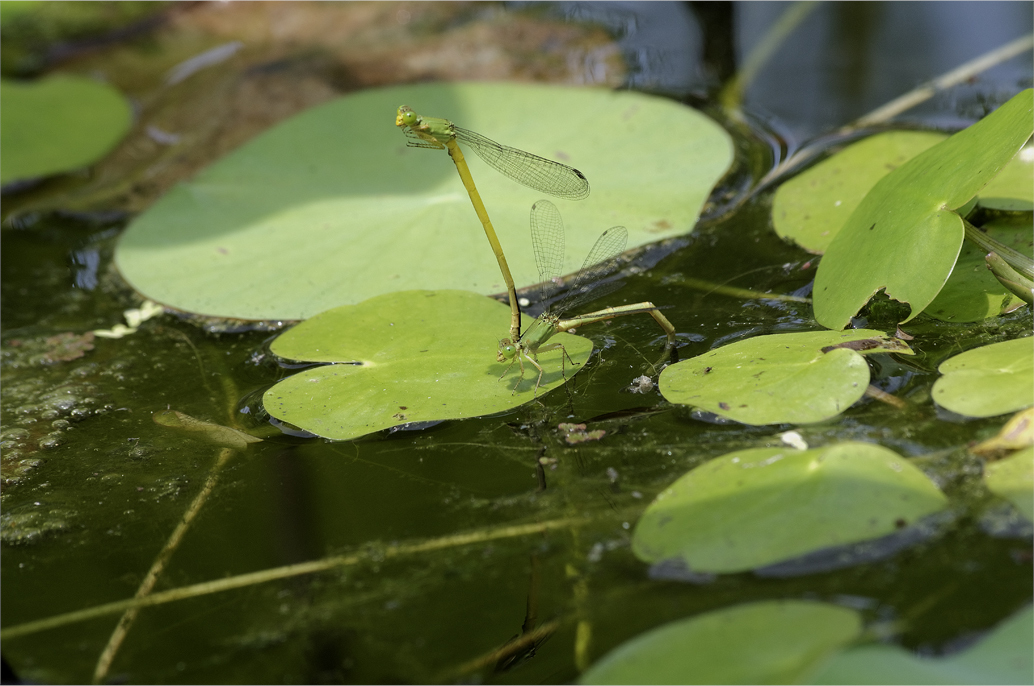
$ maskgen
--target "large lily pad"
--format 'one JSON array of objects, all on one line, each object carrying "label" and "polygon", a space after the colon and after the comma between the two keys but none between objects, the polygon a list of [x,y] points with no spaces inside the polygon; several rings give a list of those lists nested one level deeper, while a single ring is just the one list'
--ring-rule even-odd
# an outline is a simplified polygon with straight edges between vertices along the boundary
[{"label": "large lily pad", "polygon": [[636,637],[610,652],[580,677],[580,684],[740,684],[797,683],[816,669],[822,660],[856,638],[861,633],[861,622],[857,611],[818,602],[788,600],[750,603],[670,623]]},{"label": "large lily pad", "polygon": [[981,190],[979,204],[988,209],[1029,212],[1034,209],[1034,146],[1026,145],[985,188]]},{"label": "large lily pad", "polygon": [[925,474],[892,451],[877,445],[849,442],[803,451],[786,448],[761,448],[726,454],[689,471],[651,502],[634,529],[632,548],[637,558],[650,563],[679,559],[692,572],[727,573],[749,570],[797,557],[813,551],[882,537],[946,507],[947,499]]},{"label": "large lily pad", "polygon": [[538,372],[526,362],[523,380],[515,363],[500,381],[509,364],[496,361],[497,345],[509,328],[509,308],[489,298],[464,291],[409,291],[389,294],[324,312],[285,332],[272,343],[271,350],[280,357],[300,361],[336,363],[305,370],[278,383],[263,395],[264,406],[271,415],[322,437],[345,440],[408,423],[484,416],[509,410],[559,386],[583,367],[591,352],[593,343],[581,336],[560,333],[549,341],[562,343],[577,366],[561,362],[561,350],[540,354],[539,361],[545,371],[540,389],[535,390]]},{"label": "large lily pad", "polygon": [[772,218],[775,231],[782,237],[792,240],[809,252],[822,254],[864,197],[880,179],[920,153],[945,139],[947,135],[933,132],[893,131],[872,136],[848,146],[836,154],[780,185],[773,198]]},{"label": "large lily pad", "polygon": [[1034,91],[1024,90],[986,118],[927,150],[882,178],[865,197],[829,245],[817,272],[814,293],[815,318],[827,328],[840,329],[882,288],[889,297],[911,304],[911,313],[904,322],[921,313],[937,296],[955,265],[964,236],[963,220],[953,211],[967,204],[1014,156],[1034,130]]},{"label": "large lily pad", "polygon": [[[590,180],[592,192],[586,201],[561,203],[569,240],[565,272],[573,272],[602,230],[617,224],[628,227],[630,248],[691,230],[710,191],[732,162],[732,145],[727,133],[701,113],[666,99],[629,92],[537,85],[469,83],[406,86],[361,92],[306,111],[262,135],[173,190],[129,225],[116,250],[116,266],[136,289],[164,305],[203,314],[250,319],[296,319],[392,291],[419,288],[458,288],[486,294],[505,291],[495,259],[447,152],[406,146],[407,139],[394,123],[398,105],[409,104],[421,114],[446,118],[500,142],[578,167]],[[468,153],[468,161],[517,281],[526,286],[539,280],[528,235],[530,207],[542,194],[511,182]]]},{"label": "large lily pad", "polygon": [[78,76],[55,75],[35,82],[0,80],[0,100],[3,104],[3,115],[0,121],[0,183],[49,175],[73,170],[89,165],[107,154],[129,130],[133,114],[128,101],[115,89],[109,85]]},{"label": "large lily pad", "polygon": [[1034,684],[1034,653],[1031,649],[1034,638],[1034,613],[1029,606],[1003,622],[978,643],[957,654],[942,658],[919,657],[898,646],[882,645],[862,646],[846,650],[832,657],[807,683],[824,684]]},{"label": "large lily pad", "polygon": [[933,388],[933,398],[938,404],[955,413],[973,417],[990,417],[1016,411],[1034,405],[1034,337],[1025,337],[980,347],[957,355],[942,363],[938,370],[943,376],[936,381]]},{"label": "large lily pad", "polygon": [[869,367],[860,353],[889,352],[913,354],[907,345],[878,331],[860,329],[843,332],[820,331],[762,336],[745,339],[665,368],[658,381],[662,396],[672,402],[696,406],[724,417],[748,424],[811,423],[822,421],[841,413],[862,397],[869,384]]},{"label": "large lily pad", "polygon": [[1029,520],[1034,521],[1034,447],[1029,447],[1015,453],[1009,457],[986,465],[984,472],[984,479],[989,490],[1013,503],[1024,515]]}]

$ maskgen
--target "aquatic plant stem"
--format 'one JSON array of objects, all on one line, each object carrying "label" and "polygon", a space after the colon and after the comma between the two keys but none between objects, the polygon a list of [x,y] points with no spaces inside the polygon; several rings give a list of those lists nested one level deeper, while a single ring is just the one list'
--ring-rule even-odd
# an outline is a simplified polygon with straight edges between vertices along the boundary
[{"label": "aquatic plant stem", "polygon": [[448,152],[456,167],[462,182],[467,191],[473,206],[482,224],[498,263],[506,285],[511,312],[511,321],[510,332],[511,340],[520,340],[520,320],[521,316],[514,283],[500,243],[483,202],[477,190],[462,152],[454,139],[450,139],[445,142]]},{"label": "aquatic plant stem", "polygon": [[[215,464],[210,471],[201,491],[197,494],[164,546],[158,554],[137,590],[134,599],[138,600],[148,596],[190,527],[216,486],[223,468],[237,450],[224,447],[219,453]],[[142,605],[137,605],[126,609],[98,659],[93,676],[92,683],[97,684],[105,680],[114,659],[139,613]]]},{"label": "aquatic plant stem", "polygon": [[[12,639],[137,608],[166,604],[171,602],[204,596],[277,580],[321,572],[340,567],[351,566],[370,559],[372,551],[378,553],[378,559],[387,559],[503,539],[544,533],[554,530],[578,527],[591,522],[587,517],[559,519],[479,530],[409,543],[388,545],[376,552],[367,548],[363,552],[336,556],[224,578],[100,605],[6,628],[0,630],[0,641]],[[632,514],[619,511],[617,515]]]}]

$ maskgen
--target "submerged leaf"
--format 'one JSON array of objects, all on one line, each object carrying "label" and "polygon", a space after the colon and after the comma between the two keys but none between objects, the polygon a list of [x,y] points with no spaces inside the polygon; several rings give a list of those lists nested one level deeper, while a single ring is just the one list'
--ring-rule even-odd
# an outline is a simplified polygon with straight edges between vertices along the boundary
[{"label": "submerged leaf", "polygon": [[636,525],[631,548],[638,558],[651,564],[680,558],[691,572],[728,573],[748,570],[795,558],[821,549],[879,538],[892,533],[946,507],[947,499],[925,474],[892,451],[876,445],[849,442],[803,451],[786,448],[761,448],[726,454],[691,470],[655,498]]},{"label": "submerged leaf", "polygon": [[938,404],[955,413],[973,417],[990,417],[1016,411],[1034,405],[1032,390],[1034,386],[1034,337],[1027,337],[986,345],[957,355],[942,363],[938,370],[943,376],[933,384],[933,398]]},{"label": "submerged leaf", "polygon": [[1028,88],[982,120],[927,150],[881,179],[865,197],[830,244],[818,268],[814,291],[815,318],[827,328],[840,329],[881,289],[892,298],[912,305],[906,322],[924,310],[939,293],[955,265],[964,237],[962,218],[954,211],[968,203],[1012,158],[1034,131],[1034,92]]},{"label": "submerged leaf", "polygon": [[857,638],[861,631],[861,621],[857,611],[833,605],[799,600],[779,600],[750,603],[715,611],[667,624],[636,637],[608,653],[580,677],[579,684],[733,684],[796,683],[814,671],[829,655]]},{"label": "submerged leaf", "polygon": [[168,409],[158,411],[152,414],[152,419],[156,424],[189,432],[202,434],[206,440],[216,445],[239,450],[246,448],[248,444],[263,440],[237,429],[201,420],[181,412]]},{"label": "submerged leaf", "polygon": [[509,330],[509,308],[487,297],[463,291],[410,291],[388,294],[321,313],[282,334],[271,345],[272,352],[285,359],[333,364],[308,369],[278,383],[263,395],[264,406],[272,416],[323,437],[344,441],[403,424],[490,415],[511,409],[560,386],[581,369],[591,353],[593,343],[581,336],[558,334],[549,341],[563,344],[576,366],[564,361],[561,349],[540,354],[539,361],[545,371],[540,389],[535,390],[538,373],[527,361],[522,379],[519,364],[499,363],[495,357],[500,338]]},{"label": "submerged leaf", "polygon": [[877,331],[861,329],[844,332],[821,331],[761,336],[745,339],[665,368],[659,379],[660,392],[668,401],[696,406],[723,417],[748,424],[811,423],[822,421],[841,413],[862,397],[869,384],[869,368],[860,353],[890,352],[913,354],[907,344]]}]

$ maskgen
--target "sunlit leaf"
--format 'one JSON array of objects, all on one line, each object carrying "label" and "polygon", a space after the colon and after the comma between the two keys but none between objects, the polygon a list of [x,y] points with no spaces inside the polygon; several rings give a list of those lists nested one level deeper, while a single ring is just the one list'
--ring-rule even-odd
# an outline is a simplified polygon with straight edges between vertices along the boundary
[{"label": "sunlit leaf", "polygon": [[[167,194],[129,226],[116,249],[116,264],[133,287],[160,303],[192,312],[245,319],[301,319],[342,304],[353,304],[384,293],[415,288],[462,289],[489,295],[506,290],[496,262],[453,164],[446,151],[406,147],[407,139],[395,125],[396,108],[407,103],[423,114],[446,118],[499,142],[578,167],[591,182],[591,197],[581,202],[557,201],[567,227],[566,273],[575,271],[602,230],[618,224],[629,230],[629,248],[691,231],[710,191],[732,162],[732,143],[723,129],[699,112],[666,99],[626,91],[505,83],[463,83],[406,86],[363,91],[306,111],[258,137]],[[539,281],[529,237],[529,210],[542,195],[501,176],[468,151],[468,163],[502,244],[515,279],[523,286]]]},{"label": "sunlit leaf", "polygon": [[995,436],[980,443],[970,448],[971,452],[987,459],[993,459],[1005,453],[1034,445],[1034,408],[1029,408],[1014,415]]},{"label": "sunlit leaf", "polygon": [[956,654],[941,658],[917,656],[901,647],[888,645],[870,645],[848,649],[836,655],[806,683],[823,684],[1029,684],[1034,682],[1034,653],[1031,649],[1034,638],[1034,613],[1029,606],[1000,624],[980,641]]},{"label": "sunlit leaf", "polygon": [[869,368],[860,353],[886,352],[913,353],[907,345],[878,331],[860,329],[843,332],[821,331],[761,336],[745,339],[665,368],[658,381],[662,396],[672,402],[691,405],[740,422],[757,425],[781,423],[813,423],[836,416],[862,397],[869,383]]},{"label": "sunlit leaf", "polygon": [[107,154],[129,130],[132,114],[129,103],[117,90],[106,84],[78,76],[54,75],[35,82],[0,80],[0,100],[3,104],[3,115],[0,119],[0,182],[34,178],[73,170],[89,165]]},{"label": "sunlit leaf", "polygon": [[582,675],[579,681],[584,684],[748,684],[795,683],[808,675],[828,656],[857,637],[862,629],[857,611],[833,605],[805,601],[785,600],[745,604],[670,623],[641,635],[612,650]]},{"label": "sunlit leaf", "polygon": [[988,345],[961,353],[942,363],[938,370],[943,376],[936,381],[933,387],[933,398],[938,404],[955,413],[973,417],[989,417],[1009,413],[1034,405],[1034,337],[1025,337]]},{"label": "sunlit leaf", "polygon": [[985,482],[991,491],[1013,503],[1024,515],[1029,520],[1034,521],[1034,447],[1029,447],[1015,453],[1009,457],[986,465],[984,471]]},{"label": "sunlit leaf", "polygon": [[814,293],[815,318],[827,328],[840,329],[881,289],[891,298],[911,304],[911,313],[905,322],[923,311],[939,293],[955,264],[964,236],[962,220],[954,210],[963,206],[1009,162],[1034,130],[1032,111],[1032,90],[1028,89],[1011,99],[986,118],[927,150],[881,179],[865,197],[827,248],[817,272]]},{"label": "sunlit leaf", "polygon": [[869,137],[853,144],[784,183],[776,191],[773,202],[772,215],[774,229],[782,237],[792,240],[809,252],[822,253],[864,197],[880,179],[912,158],[945,139],[945,134],[930,132],[892,131]]},{"label": "sunlit leaf", "polygon": [[648,507],[634,529],[632,548],[638,558],[651,563],[680,558],[692,572],[727,573],[748,570],[797,557],[820,549],[878,538],[896,531],[946,507],[947,499],[925,474],[889,449],[866,443],[849,442],[803,451],[787,448],[761,448],[726,454],[691,470],[662,492]]},{"label": "sunlit leaf", "polygon": [[[495,360],[499,340],[509,332],[509,308],[489,298],[464,291],[411,291],[389,294],[324,312],[285,332],[271,344],[272,352],[290,360],[337,363],[308,369],[282,381],[264,393],[264,406],[271,415],[322,437],[345,440],[408,423],[483,416],[506,411],[534,399],[538,372],[527,363],[516,394],[512,393],[520,377],[520,367]],[[577,366],[561,362],[561,350],[543,353],[538,360],[545,370],[538,396],[558,387],[583,367],[593,347],[589,340],[580,336],[560,333],[549,342],[561,342]]]}]

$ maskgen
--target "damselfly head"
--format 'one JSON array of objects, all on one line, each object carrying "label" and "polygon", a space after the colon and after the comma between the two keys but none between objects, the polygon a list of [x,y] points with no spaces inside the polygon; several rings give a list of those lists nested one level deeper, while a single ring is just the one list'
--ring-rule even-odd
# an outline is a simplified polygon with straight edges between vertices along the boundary
[{"label": "damselfly head", "polygon": [[514,357],[517,351],[516,347],[508,337],[500,340],[497,352],[497,362],[504,362]]},{"label": "damselfly head", "polygon": [[417,124],[419,120],[419,116],[407,105],[403,105],[397,109],[396,126],[406,126],[411,127]]}]

